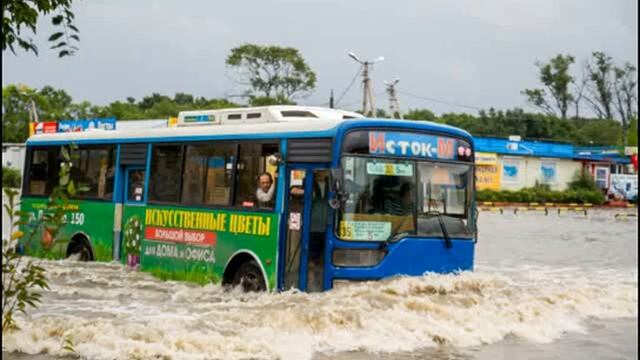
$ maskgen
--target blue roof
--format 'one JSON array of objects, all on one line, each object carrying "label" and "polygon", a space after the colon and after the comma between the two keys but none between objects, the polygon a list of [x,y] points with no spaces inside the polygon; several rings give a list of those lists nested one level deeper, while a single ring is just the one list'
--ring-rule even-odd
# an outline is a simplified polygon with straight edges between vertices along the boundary
[{"label": "blue roof", "polygon": [[542,157],[565,158],[570,159],[574,158],[574,145],[568,144],[553,142],[548,142],[524,140],[518,141],[509,141],[508,139],[480,137],[475,137],[475,147],[477,152],[488,152],[506,155]]},{"label": "blue roof", "polygon": [[630,157],[622,155],[619,147],[613,146],[589,147],[578,147],[571,144],[552,142],[524,140],[518,141],[509,141],[509,139],[485,137],[475,137],[475,148],[477,152],[488,152],[506,155],[560,158],[599,162],[607,162],[619,164],[626,164],[630,163]]},{"label": "blue roof", "polygon": [[625,156],[621,150],[621,148],[616,146],[605,146],[595,147],[575,147],[575,155],[576,159],[586,160],[591,161],[596,161],[609,162],[619,164],[630,164],[630,156]]}]

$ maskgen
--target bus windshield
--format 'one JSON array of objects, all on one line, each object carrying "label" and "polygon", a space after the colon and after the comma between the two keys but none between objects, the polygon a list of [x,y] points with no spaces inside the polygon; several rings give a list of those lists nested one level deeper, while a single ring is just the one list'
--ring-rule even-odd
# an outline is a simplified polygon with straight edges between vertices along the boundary
[{"label": "bus windshield", "polygon": [[337,232],[341,239],[359,241],[390,241],[403,235],[434,237],[472,238],[473,234],[470,222],[470,207],[472,191],[472,166],[467,164],[427,161],[384,159],[359,156],[346,156],[341,159],[344,172],[344,188],[346,200],[340,208]]}]

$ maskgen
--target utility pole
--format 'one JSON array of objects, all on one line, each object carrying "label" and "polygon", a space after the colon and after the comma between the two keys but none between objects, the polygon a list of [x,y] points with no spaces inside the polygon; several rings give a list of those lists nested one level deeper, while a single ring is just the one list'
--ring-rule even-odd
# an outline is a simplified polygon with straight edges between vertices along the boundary
[{"label": "utility pole", "polygon": [[334,107],[334,95],[333,90],[332,88],[330,94],[329,107],[333,109]]},{"label": "utility pole", "polygon": [[386,91],[389,97],[389,106],[390,114],[391,118],[396,118],[396,113],[399,119],[403,119],[400,109],[399,102],[397,98],[395,87],[399,81],[399,79],[395,79],[392,83],[384,82],[387,87]]},{"label": "utility pole", "polygon": [[364,60],[366,61],[360,60],[353,52],[349,52],[349,56],[363,66],[363,70],[362,74],[363,78],[363,104],[362,109],[363,115],[368,116],[375,116],[376,112],[375,103],[372,84],[370,77],[370,69],[376,62],[385,60],[382,56],[372,61]]},{"label": "utility pole", "polygon": [[35,101],[32,98],[31,100],[31,108],[29,112],[30,117],[32,122],[34,123],[38,123],[39,122],[38,113],[37,113]]}]

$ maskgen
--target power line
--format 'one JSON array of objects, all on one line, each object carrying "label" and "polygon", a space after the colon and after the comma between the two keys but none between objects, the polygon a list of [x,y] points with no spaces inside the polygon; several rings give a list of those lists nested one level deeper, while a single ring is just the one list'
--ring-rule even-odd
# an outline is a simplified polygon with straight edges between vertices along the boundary
[{"label": "power line", "polygon": [[[349,106],[357,104],[362,102],[362,99],[357,99],[359,100],[352,100],[342,105],[344,109],[345,108]],[[381,91],[379,92],[374,94],[374,96],[379,97],[386,93],[384,92],[386,91]]]},{"label": "power line", "polygon": [[424,100],[436,102],[449,105],[454,106],[476,110],[481,110],[483,109],[475,106],[474,106],[455,103],[430,97],[422,96],[402,91],[396,91],[400,94],[411,97]]},{"label": "power line", "polygon": [[342,93],[335,103],[336,108],[337,107],[343,98],[353,85],[360,74],[360,73],[362,69],[362,65],[357,71],[347,87],[346,88]]}]

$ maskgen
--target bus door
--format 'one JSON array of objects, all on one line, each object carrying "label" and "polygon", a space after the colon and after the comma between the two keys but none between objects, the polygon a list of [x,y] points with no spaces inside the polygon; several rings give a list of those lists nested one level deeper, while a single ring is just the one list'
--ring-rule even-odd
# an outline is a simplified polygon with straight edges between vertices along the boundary
[{"label": "bus door", "polygon": [[122,198],[124,207],[123,212],[124,216],[120,219],[121,225],[120,252],[125,258],[126,264],[132,267],[139,265],[140,261],[140,253],[141,243],[143,235],[141,230],[143,219],[141,216],[128,216],[129,213],[133,213],[131,207],[139,207],[145,205],[145,191],[146,169],[140,166],[124,166],[124,182]]},{"label": "bus door", "polygon": [[285,291],[293,287],[305,291],[322,291],[324,268],[323,262],[326,240],[325,234],[326,230],[328,206],[327,199],[329,170],[327,166],[320,167],[316,165],[288,164],[286,176],[285,206],[284,210],[286,227],[282,258],[284,259],[281,269],[284,276],[281,286]]}]

